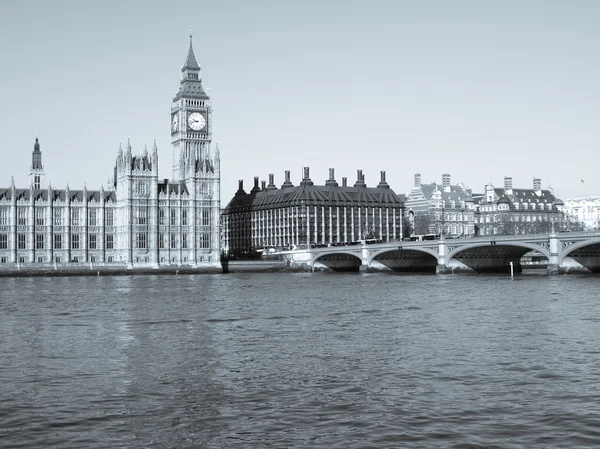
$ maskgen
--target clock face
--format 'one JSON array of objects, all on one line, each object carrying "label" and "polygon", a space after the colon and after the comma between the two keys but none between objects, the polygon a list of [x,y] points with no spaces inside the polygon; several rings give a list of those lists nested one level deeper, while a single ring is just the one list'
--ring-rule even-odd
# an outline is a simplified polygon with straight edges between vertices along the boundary
[{"label": "clock face", "polygon": [[177,132],[178,130],[178,118],[177,114],[176,114],[172,116],[172,132]]},{"label": "clock face", "polygon": [[190,114],[188,118],[188,124],[191,129],[197,131],[202,130],[206,125],[206,120],[203,115],[197,112],[193,112],[195,113]]}]

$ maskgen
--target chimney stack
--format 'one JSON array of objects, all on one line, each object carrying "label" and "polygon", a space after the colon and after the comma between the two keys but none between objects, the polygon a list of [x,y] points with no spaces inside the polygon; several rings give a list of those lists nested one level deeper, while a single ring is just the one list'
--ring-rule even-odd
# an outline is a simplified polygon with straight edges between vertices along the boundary
[{"label": "chimney stack", "polygon": [[443,189],[445,192],[449,192],[451,189],[450,190],[451,181],[450,174],[446,174],[448,173],[442,175],[442,185]]},{"label": "chimney stack", "polygon": [[254,178],[254,186],[252,190],[251,189],[251,193],[256,193],[260,191],[259,184],[259,178],[260,177],[256,176]]},{"label": "chimney stack", "polygon": [[380,174],[380,183],[376,186],[379,188],[389,188],[389,186],[387,182],[386,181],[386,173],[385,171],[381,171]]},{"label": "chimney stack", "polygon": [[535,191],[537,194],[541,194],[542,187],[540,178],[534,178],[533,181],[533,187]]},{"label": "chimney stack", "polygon": [[414,187],[419,188],[421,187],[421,174],[417,173],[414,176]]},{"label": "chimney stack", "polygon": [[273,190],[277,189],[277,188],[274,183],[274,174],[269,174],[269,183],[267,187],[266,186],[266,190]]},{"label": "chimney stack", "polygon": [[363,176],[362,170],[357,170],[357,180],[355,184],[354,183],[354,187],[366,187],[364,175]]},{"label": "chimney stack", "polygon": [[282,188],[293,187],[293,185],[290,180],[290,172],[291,171],[287,170],[285,172],[285,180],[281,187]]},{"label": "chimney stack", "polygon": [[[243,188],[243,181],[241,178],[238,182],[238,190],[235,195],[239,195],[246,194],[246,193]],[[167,180],[165,180],[165,185],[167,184]]]},{"label": "chimney stack", "polygon": [[512,190],[512,177],[504,177],[504,189],[505,191],[509,191]]},{"label": "chimney stack", "polygon": [[346,177],[342,177],[342,187],[347,187],[347,179]]},{"label": "chimney stack", "polygon": [[264,191],[266,190],[266,182],[267,181],[263,180],[261,182],[261,190]]},{"label": "chimney stack", "polygon": [[303,179],[301,183],[303,185],[308,185],[312,186],[313,184],[313,183],[310,178],[309,173],[309,167],[304,167],[304,174]]},{"label": "chimney stack", "polygon": [[338,184],[335,180],[334,173],[334,168],[330,168],[329,171],[329,178],[326,182],[325,185],[328,186],[338,186]]}]

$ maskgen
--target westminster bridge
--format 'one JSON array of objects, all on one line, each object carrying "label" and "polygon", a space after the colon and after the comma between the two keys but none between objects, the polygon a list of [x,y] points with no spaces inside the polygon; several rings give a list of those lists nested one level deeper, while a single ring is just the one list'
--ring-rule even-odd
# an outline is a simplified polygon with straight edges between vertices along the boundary
[{"label": "westminster bridge", "polygon": [[313,248],[304,250],[284,251],[280,253],[290,266],[304,266],[312,270],[357,271],[372,271],[389,270],[399,272],[457,273],[461,272],[500,273],[518,272],[522,270],[521,260],[524,255],[533,251],[547,259],[547,274],[587,272],[600,273],[600,232],[589,233],[566,232],[560,233],[521,235],[500,235],[424,241],[399,241],[386,243],[362,244]]}]

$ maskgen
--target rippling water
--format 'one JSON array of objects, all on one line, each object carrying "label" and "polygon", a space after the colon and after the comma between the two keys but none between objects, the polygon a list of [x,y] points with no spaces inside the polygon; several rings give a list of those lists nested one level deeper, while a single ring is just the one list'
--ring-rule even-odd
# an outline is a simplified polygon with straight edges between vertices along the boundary
[{"label": "rippling water", "polygon": [[234,275],[2,279],[0,297],[0,447],[45,448],[391,448],[575,448],[600,446],[600,306],[598,276],[523,276],[513,279],[503,276],[430,276],[374,274],[249,274]]}]

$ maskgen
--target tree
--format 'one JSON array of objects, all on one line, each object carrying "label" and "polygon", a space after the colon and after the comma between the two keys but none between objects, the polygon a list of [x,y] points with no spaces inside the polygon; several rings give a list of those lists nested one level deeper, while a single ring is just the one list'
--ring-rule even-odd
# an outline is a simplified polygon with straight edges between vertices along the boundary
[{"label": "tree", "polygon": [[421,213],[419,214],[415,214],[414,219],[414,224],[413,228],[414,230],[413,234],[419,235],[430,234],[431,217],[429,213]]}]

